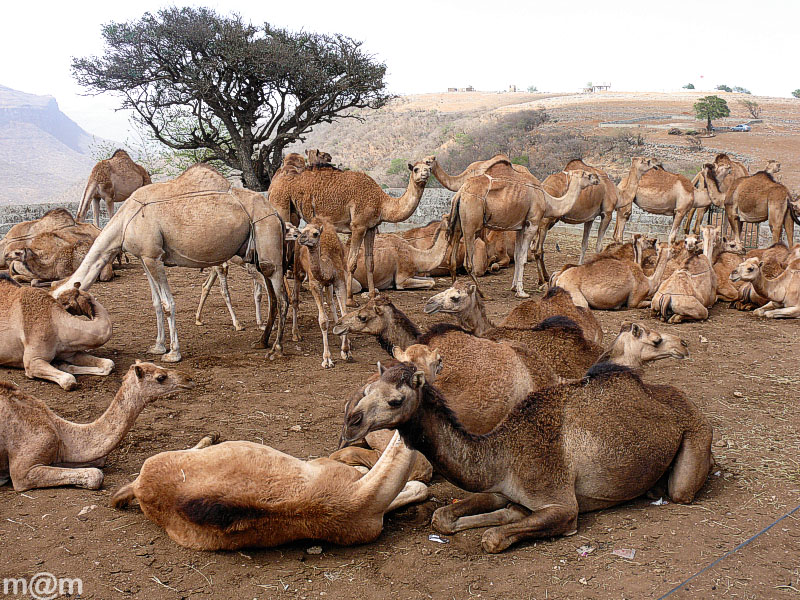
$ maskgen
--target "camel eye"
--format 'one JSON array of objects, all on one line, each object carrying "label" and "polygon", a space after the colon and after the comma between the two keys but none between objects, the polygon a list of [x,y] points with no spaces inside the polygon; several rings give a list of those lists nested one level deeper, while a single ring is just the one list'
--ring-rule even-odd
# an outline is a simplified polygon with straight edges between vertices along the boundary
[{"label": "camel eye", "polygon": [[167,375],[162,373],[158,375],[155,378],[157,382],[162,383],[167,379]]},{"label": "camel eye", "polygon": [[389,400],[387,403],[390,407],[395,408],[397,408],[401,406],[403,402],[403,398],[396,398]]},{"label": "camel eye", "polygon": [[367,317],[364,315],[358,315],[358,317],[357,317],[360,322],[364,323],[367,321]]},{"label": "camel eye", "polygon": [[660,338],[654,341],[654,346],[658,347],[662,342],[663,340]]}]

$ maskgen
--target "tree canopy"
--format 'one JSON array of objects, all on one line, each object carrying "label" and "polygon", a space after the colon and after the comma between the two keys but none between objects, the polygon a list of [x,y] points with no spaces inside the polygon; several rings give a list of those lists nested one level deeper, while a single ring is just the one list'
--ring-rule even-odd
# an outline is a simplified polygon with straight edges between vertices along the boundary
[{"label": "tree canopy", "polygon": [[133,109],[136,121],[151,130],[155,139],[176,151],[200,151],[198,155],[241,171],[244,184],[254,190],[266,190],[272,174],[280,165],[284,148],[309,133],[314,125],[345,117],[357,118],[352,109],[382,107],[391,97],[385,90],[386,65],[362,50],[362,43],[345,36],[289,31],[266,23],[258,26],[245,22],[239,15],[223,16],[207,8],[174,7],[143,15],[140,20],[103,25],[102,34],[106,45],[102,57],[72,58],[73,77],[93,93],[113,92],[122,95],[122,109]]},{"label": "tree canopy", "polygon": [[719,118],[730,116],[730,111],[726,101],[718,96],[713,95],[701,98],[694,104],[694,108],[697,118],[707,120],[707,129],[711,131],[711,120]]}]

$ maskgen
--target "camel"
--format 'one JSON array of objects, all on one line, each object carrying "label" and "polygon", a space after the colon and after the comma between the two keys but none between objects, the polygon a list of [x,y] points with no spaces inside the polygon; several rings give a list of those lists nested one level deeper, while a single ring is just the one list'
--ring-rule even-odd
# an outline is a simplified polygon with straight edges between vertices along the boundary
[{"label": "camel", "polygon": [[[67,310],[68,300],[76,291],[74,286],[63,291],[56,300],[43,290],[21,286],[6,276],[1,276],[0,281],[0,365],[24,368],[26,377],[43,379],[57,383],[65,390],[73,390],[78,386],[74,375],[109,375],[115,366],[112,360],[91,356],[87,351],[100,347],[110,339],[112,332],[111,320],[106,309],[95,300],[82,292],[82,307],[90,306],[89,310],[83,313],[89,320],[81,318],[81,313],[72,314]],[[54,367],[51,361],[58,361]]]},{"label": "camel", "polygon": [[757,294],[769,300],[767,304],[755,310],[754,315],[770,318],[800,318],[800,260],[795,260],[787,265],[786,269],[776,277],[770,279],[764,276],[763,269],[765,263],[761,259],[754,257],[745,260],[731,273],[730,280],[735,281],[743,280],[750,283]]},{"label": "camel", "polygon": [[[717,154],[713,163],[714,175],[718,183],[718,190],[722,195],[724,200],[724,195],[736,179],[749,176],[749,172],[747,168],[743,163],[731,160],[727,154],[723,153]],[[691,227],[692,219],[695,218],[694,233],[699,235],[702,222],[708,207],[696,209],[692,208],[686,217],[685,234],[689,234]],[[702,169],[691,182],[697,187],[698,182],[703,175]]]},{"label": "camel", "polygon": [[[483,301],[474,283],[458,281],[450,288],[432,297],[424,309],[426,313],[442,312],[455,315],[464,329],[476,335],[499,341],[512,339],[542,357],[558,376],[565,378],[578,378],[583,376],[591,366],[600,360],[639,368],[646,362],[670,357],[683,358],[688,355],[685,342],[674,336],[653,331],[640,324],[626,323],[606,353],[599,344],[587,340],[583,335],[582,329],[569,318],[561,315],[551,316],[534,326],[518,320],[506,318],[503,322],[512,322],[512,326],[496,325],[488,318]],[[578,312],[573,305],[573,312]],[[561,296],[569,297],[561,292]]]},{"label": "camel", "polygon": [[[427,250],[431,249],[438,234],[441,220],[434,220],[423,226],[405,230],[394,234],[402,238],[415,248],[422,250]],[[494,261],[494,255],[489,256],[489,244],[478,237],[475,241],[475,253],[474,257],[476,276],[482,276],[488,271],[496,272],[500,267],[489,264]],[[450,275],[450,252],[446,252],[445,257],[438,266],[426,272],[419,271],[420,274],[425,274],[432,277]],[[464,267],[465,247],[463,239],[459,242],[457,258],[457,267]],[[359,266],[364,262],[360,253],[359,258]],[[382,238],[381,234],[377,234],[376,240]],[[447,219],[449,215],[445,215],[443,219]]]},{"label": "camel", "polygon": [[[331,323],[328,318],[325,304],[328,297],[334,324],[337,320],[336,308],[337,302],[341,313],[345,314],[346,293],[344,249],[332,223],[327,218],[316,216],[301,230],[296,242],[294,269],[294,289],[292,295],[292,338],[296,341],[301,340],[297,322],[299,299],[299,292],[302,280],[308,275],[309,287],[318,309],[318,321],[323,341],[323,351],[322,368],[330,368],[334,366],[328,343],[328,331]],[[352,360],[349,344],[346,333],[341,336],[341,356],[343,360]]]},{"label": "camel", "polygon": [[[567,193],[562,197],[554,198],[544,190],[538,180],[531,175],[524,175],[512,169],[510,163],[496,163],[482,175],[469,179],[452,199],[449,227],[454,248],[450,272],[455,275],[455,246],[463,236],[466,246],[466,259],[467,271],[474,277],[474,239],[482,228],[517,231],[515,254],[515,268],[511,289],[515,291],[517,297],[526,298],[530,296],[523,290],[524,267],[528,248],[543,219],[548,218],[559,218],[571,210],[583,189],[600,183],[597,174],[579,170],[569,172],[570,182]],[[534,253],[541,283],[548,281],[542,255]]]},{"label": "camel", "polygon": [[743,229],[740,222],[757,223],[768,221],[772,235],[772,244],[778,243],[781,239],[781,233],[785,229],[788,243],[793,244],[794,226],[794,219],[799,217],[793,208],[791,194],[785,186],[775,180],[774,175],[765,171],[759,171],[753,175],[737,179],[726,192],[724,204],[727,219],[738,240],[743,241]]},{"label": "camel", "polygon": [[215,282],[219,279],[220,285],[220,290],[231,318],[233,326],[236,331],[241,331],[245,329],[236,316],[231,300],[227,279],[229,268],[231,264],[243,267],[253,279],[253,293],[257,327],[262,330],[264,329],[261,307],[261,302],[266,283],[263,277],[251,263],[244,263],[240,257],[236,256],[218,266],[212,267],[202,287],[201,296],[196,313],[195,323],[198,327],[203,325],[202,316],[204,305]]},{"label": "camel", "polygon": [[570,211],[559,219],[551,218],[543,219],[539,227],[534,255],[542,253],[545,239],[548,230],[554,226],[558,220],[572,224],[584,223],[584,227],[579,264],[583,264],[588,245],[590,231],[596,217],[601,217],[597,235],[596,252],[599,252],[614,211],[619,203],[619,197],[618,190],[604,171],[588,165],[579,159],[573,159],[565,166],[564,171],[550,175],[542,182],[542,186],[552,197],[560,197],[566,193],[569,183],[568,173],[577,169],[596,174],[599,179],[599,185],[589,187],[581,191],[577,201]]},{"label": "camel", "polygon": [[268,446],[245,441],[232,441],[211,445],[211,438],[205,438],[194,449],[161,453],[146,459],[136,480],[119,489],[112,497],[112,506],[120,509],[136,498],[144,515],[165,530],[171,539],[180,545],[195,550],[232,550],[249,547],[269,547],[304,539],[317,539],[341,545],[361,544],[375,540],[382,531],[384,514],[413,502],[425,501],[429,493],[424,483],[407,480],[415,455],[396,434],[382,457],[366,475],[354,467],[326,458],[303,461]]},{"label": "camel", "polygon": [[513,164],[507,156],[503,154],[497,154],[491,158],[483,161],[476,161],[472,163],[461,173],[457,175],[450,175],[445,172],[434,156],[425,157],[423,161],[429,164],[433,174],[443,187],[451,191],[458,191],[469,178],[482,175],[494,165],[500,163],[506,163],[515,171],[523,175],[530,175],[530,171],[522,165]]},{"label": "camel", "polygon": [[[38,285],[42,282],[57,281],[69,277],[77,268],[85,257],[92,245],[92,241],[86,240],[70,241],[59,232],[46,232],[34,236],[30,241],[30,245],[10,252],[6,255],[9,262],[9,271],[17,281],[29,282],[33,285]],[[99,281],[110,281],[114,276],[111,261],[101,270]]]},{"label": "camel", "polygon": [[743,282],[734,283],[730,281],[729,277],[732,272],[744,259],[744,250],[737,240],[727,240],[723,237],[722,244],[722,248],[718,255],[715,259],[713,264],[713,268],[717,278],[717,301],[734,303],[740,298],[740,291],[743,286]]},{"label": "camel", "polygon": [[516,344],[479,338],[454,325],[438,324],[423,334],[415,324],[386,297],[378,296],[359,308],[344,315],[333,329],[333,333],[364,333],[376,336],[382,347],[392,356],[395,347],[405,349],[415,344],[424,344],[439,352],[443,360],[443,367],[436,384],[452,398],[453,406],[464,426],[474,433],[485,433],[505,415],[512,406],[526,397],[529,392],[559,381],[552,370],[542,359]]},{"label": "camel", "polygon": [[101,199],[105,201],[109,218],[115,213],[114,204],[118,202],[124,202],[135,191],[141,187],[152,183],[150,176],[144,168],[133,161],[129,154],[121,149],[117,149],[110,158],[99,161],[92,169],[76,214],[76,220],[80,222],[84,220],[91,203],[93,210],[93,220],[96,227],[100,228],[99,211]]},{"label": "camel", "polygon": [[[636,233],[629,242],[620,242],[612,241],[600,252],[589,258],[584,264],[594,262],[606,258],[612,258],[636,262],[648,276],[653,273],[657,256],[656,249],[656,239],[647,237],[642,234]],[[581,266],[575,263],[566,263],[550,276],[550,287],[554,286],[558,276],[569,268]],[[673,246],[673,253],[675,250],[676,242]],[[669,262],[666,270],[669,270]]]},{"label": "camel", "polygon": [[100,489],[104,478],[102,470],[108,456],[122,441],[145,406],[157,399],[178,391],[192,389],[194,385],[190,378],[173,370],[161,368],[153,364],[136,361],[127,372],[117,393],[105,412],[95,421],[85,424],[72,423],[56,415],[42,400],[24,393],[11,383],[0,381],[0,486],[11,480],[15,491],[22,492],[32,489],[69,485],[90,489]]},{"label": "camel", "polygon": [[[671,253],[671,245],[659,242],[657,262],[655,272],[650,277],[646,276],[636,261],[606,257],[578,266],[570,268],[559,275],[551,284],[561,287],[569,293],[573,303],[579,307],[608,310],[618,309],[626,306],[630,308],[644,308],[649,306],[648,298],[652,296],[658,288]],[[637,259],[641,252],[637,248]]]},{"label": "camel", "polygon": [[678,323],[688,320],[707,320],[708,310],[717,300],[717,276],[712,264],[719,253],[719,228],[704,224],[701,228],[703,236],[702,253],[698,252],[701,248],[688,248],[689,254],[679,269],[662,282],[652,299],[651,308],[653,314],[670,323]]},{"label": "camel", "polygon": [[352,275],[357,267],[358,252],[364,243],[368,286],[371,297],[375,295],[373,249],[374,241],[378,226],[384,222],[400,222],[409,218],[417,208],[431,172],[431,167],[423,161],[408,165],[410,172],[409,182],[406,190],[400,198],[394,198],[386,194],[374,180],[365,173],[353,171],[343,171],[333,168],[299,169],[297,159],[292,157],[288,164],[285,158],[284,165],[276,173],[272,180],[269,191],[269,200],[283,220],[298,225],[300,217],[309,222],[314,204],[316,213],[329,219],[340,233],[351,233],[350,248],[347,260],[347,306],[357,306],[353,297]]},{"label": "camel", "polygon": [[[399,290],[410,289],[432,289],[435,285],[435,279],[421,274],[433,272],[445,260],[448,247],[447,221],[442,221],[437,228],[432,246],[427,249],[419,249],[401,237],[393,234],[378,234],[375,239],[374,250],[374,284],[376,289],[385,290],[393,287]],[[364,288],[368,284],[364,250],[359,252],[357,267],[352,277]]]},{"label": "camel", "polygon": [[[157,325],[156,343],[149,349],[149,353],[162,355],[161,360],[167,362],[179,362],[181,355],[175,321],[175,303],[167,280],[165,265],[201,268],[218,265],[237,255],[249,262],[255,261],[265,277],[270,301],[270,315],[258,345],[265,347],[277,312],[280,316],[276,337],[270,354],[280,353],[288,301],[283,285],[284,229],[282,220],[261,194],[232,186],[227,180],[209,165],[197,163],[171,182],[152,184],[139,189],[127,200],[106,226],[75,273],[54,291],[56,296],[79,280],[85,290],[95,283],[102,267],[117,253],[124,250],[140,258],[150,285]],[[166,310],[169,327],[171,349],[167,352],[165,342],[164,315]]]},{"label": "camel", "polygon": [[[755,257],[763,261],[762,272],[766,278],[774,278],[781,274],[785,269],[790,261],[800,256],[794,256],[788,247],[780,242],[765,248],[759,248],[748,251],[740,261]],[[738,299],[731,305],[736,309],[744,311],[751,311],[764,305],[770,300],[756,293],[751,282],[740,279],[733,283],[739,291]],[[741,254],[743,250],[742,243],[737,239],[733,239]]]},{"label": "camel", "polygon": [[[620,182],[619,187],[623,199],[622,204],[630,207],[628,201],[629,197],[644,211],[654,214],[674,216],[668,239],[670,244],[674,241],[683,220],[691,208],[707,207],[710,203],[709,194],[697,193],[691,181],[682,175],[669,172],[659,165],[648,170],[637,180],[629,175]],[[630,212],[618,213],[617,231],[622,232]],[[614,238],[621,242],[621,236]]]},{"label": "camel", "polygon": [[445,535],[470,528],[492,526],[483,533],[481,545],[486,552],[497,553],[522,540],[575,534],[580,513],[610,507],[643,495],[665,477],[672,502],[690,503],[705,483],[714,463],[711,451],[713,429],[699,409],[680,391],[670,386],[647,385],[632,370],[616,365],[600,365],[578,382],[555,386],[534,393],[515,407],[495,429],[481,437],[466,431],[450,408],[446,395],[425,382],[424,373],[413,365],[403,363],[384,372],[379,381],[369,384],[360,396],[346,404],[340,447],[376,429],[395,427],[408,446],[422,452],[438,472],[454,485],[474,494],[466,499],[440,508],[433,514],[432,527]]},{"label": "camel", "polygon": [[642,176],[651,169],[658,167],[661,164],[655,159],[643,157],[633,157],[631,160],[631,166],[628,173],[620,182],[617,187],[619,200],[616,209],[617,216],[613,238],[615,242],[622,242],[624,237],[624,231],[626,224],[632,213],[632,207],[636,194],[637,189]]},{"label": "camel", "polygon": [[[486,235],[486,253],[490,259],[494,256],[494,263],[498,268],[504,268],[508,266],[513,262],[515,250],[516,238],[516,232],[512,231],[491,230]],[[476,238],[476,254],[475,259],[477,264],[479,258],[479,254],[478,241],[482,242],[481,238]],[[533,258],[532,250],[529,248],[527,252],[526,261],[531,262]],[[464,260],[459,258],[460,262]]]},{"label": "camel", "polygon": [[307,161],[308,168],[331,167],[332,156],[328,153],[317,149],[311,149],[307,150],[306,149]]}]

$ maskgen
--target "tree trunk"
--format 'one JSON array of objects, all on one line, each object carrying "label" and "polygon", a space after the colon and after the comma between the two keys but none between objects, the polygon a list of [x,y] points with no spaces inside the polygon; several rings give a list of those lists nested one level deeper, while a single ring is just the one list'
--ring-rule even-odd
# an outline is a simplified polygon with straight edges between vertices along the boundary
[{"label": "tree trunk", "polygon": [[707,131],[710,133],[712,130],[711,118],[709,114],[707,117]]}]

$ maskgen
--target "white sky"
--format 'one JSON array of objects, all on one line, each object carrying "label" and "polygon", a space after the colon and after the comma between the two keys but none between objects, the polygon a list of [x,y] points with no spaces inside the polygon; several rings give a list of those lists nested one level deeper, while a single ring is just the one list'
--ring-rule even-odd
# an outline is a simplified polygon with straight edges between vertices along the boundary
[{"label": "white sky", "polygon": [[[702,0],[669,2],[576,0],[557,2],[452,0],[423,2],[371,0],[210,1],[185,3],[208,6],[222,13],[235,11],[254,23],[265,21],[288,28],[327,33],[340,32],[365,42],[366,49],[388,65],[389,90],[395,93],[425,93],[472,85],[479,90],[502,90],[512,83],[523,89],[535,84],[540,91],[576,91],[587,82],[610,82],[614,90],[647,91],[674,90],[691,81],[700,89],[711,89],[721,83],[744,86],[757,95],[787,96],[800,86],[800,74],[795,67],[798,54],[795,31],[800,13],[800,3],[793,0],[730,0],[724,3]],[[17,0],[0,7],[0,84],[22,91],[55,96],[62,110],[92,134],[123,142],[128,134],[127,114],[113,111],[120,103],[114,96],[85,97],[70,75],[71,57],[102,54],[101,23],[132,20],[171,3],[162,1],[140,0],[134,2],[96,1],[49,2]]]}]

